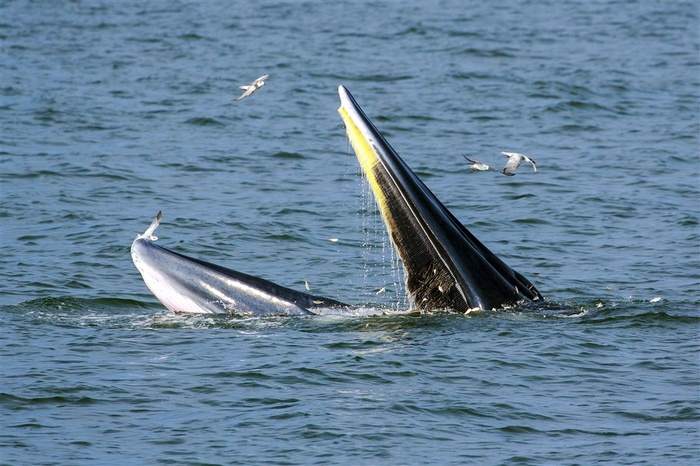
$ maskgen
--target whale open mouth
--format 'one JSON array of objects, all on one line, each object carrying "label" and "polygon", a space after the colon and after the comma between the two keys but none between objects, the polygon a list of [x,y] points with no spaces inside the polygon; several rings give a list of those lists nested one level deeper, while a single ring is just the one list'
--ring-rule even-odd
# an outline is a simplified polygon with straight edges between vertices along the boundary
[{"label": "whale open mouth", "polygon": [[[407,289],[415,309],[426,310],[445,309],[465,313],[475,309],[494,309],[541,299],[541,295],[529,281],[506,265],[471,234],[430,191],[387,142],[357,104],[345,87],[339,86],[341,105],[339,111],[345,124],[350,141],[374,194],[391,239],[404,266]],[[153,233],[160,223],[160,212],[149,228],[135,239],[131,248],[132,259],[149,289],[167,308],[178,313],[226,313],[238,315],[315,315],[326,309],[350,307],[341,302],[301,292],[249,275],[172,251],[155,244],[156,238]]]}]

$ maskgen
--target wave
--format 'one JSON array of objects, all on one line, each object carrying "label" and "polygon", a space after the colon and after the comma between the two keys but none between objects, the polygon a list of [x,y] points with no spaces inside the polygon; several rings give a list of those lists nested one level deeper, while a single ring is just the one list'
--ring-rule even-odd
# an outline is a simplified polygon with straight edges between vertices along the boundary
[{"label": "wave", "polygon": [[78,298],[65,296],[63,297],[47,297],[28,300],[13,306],[2,306],[3,309],[10,308],[17,308],[17,310],[49,310],[51,309],[63,311],[81,311],[108,310],[130,308],[149,308],[153,306],[149,303],[132,299],[112,298]]},{"label": "wave", "polygon": [[164,329],[173,328],[261,329],[276,326],[294,326],[303,331],[393,331],[421,327],[451,327],[456,319],[528,320],[574,319],[580,325],[608,325],[632,327],[683,326],[691,325],[700,326],[700,314],[696,303],[659,300],[654,302],[637,300],[618,302],[595,299],[569,300],[563,303],[547,300],[543,303],[498,311],[478,311],[463,315],[448,310],[428,312],[392,307],[358,306],[348,310],[329,310],[313,317],[282,317],[278,316],[248,317],[225,315],[179,315],[171,313],[155,302],[120,298],[82,298],[63,296],[33,299],[14,305],[0,305],[0,313],[16,318],[29,319],[38,323],[81,327],[90,326]]}]

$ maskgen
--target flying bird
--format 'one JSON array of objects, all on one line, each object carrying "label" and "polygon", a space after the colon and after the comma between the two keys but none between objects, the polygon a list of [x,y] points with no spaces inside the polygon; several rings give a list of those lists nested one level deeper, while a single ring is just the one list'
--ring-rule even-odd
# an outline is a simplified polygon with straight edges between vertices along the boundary
[{"label": "flying bird", "polygon": [[238,101],[251,95],[265,84],[265,80],[269,77],[268,73],[254,80],[250,85],[239,86],[239,88],[244,90],[244,93],[232,101]]},{"label": "flying bird", "polygon": [[472,172],[481,171],[498,171],[498,170],[490,166],[480,162],[470,159],[464,155],[463,156],[467,161],[471,163],[470,168],[471,166]]},{"label": "flying bird", "polygon": [[523,161],[531,164],[535,173],[537,171],[536,164],[534,160],[523,154],[511,152],[502,152],[500,153],[509,159],[506,163],[503,169],[502,174],[509,176],[513,176],[515,175],[514,171],[520,166]]}]

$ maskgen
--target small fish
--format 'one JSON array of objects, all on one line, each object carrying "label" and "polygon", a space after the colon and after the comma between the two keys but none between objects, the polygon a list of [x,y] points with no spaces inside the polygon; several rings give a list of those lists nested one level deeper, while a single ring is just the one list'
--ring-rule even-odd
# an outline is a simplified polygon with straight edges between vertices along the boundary
[{"label": "small fish", "polygon": [[376,294],[381,294],[385,292],[386,292],[386,288],[384,287],[383,287],[377,291],[376,290]]},{"label": "small fish", "polygon": [[504,175],[511,176],[515,175],[514,171],[520,166],[523,161],[531,164],[535,172],[537,171],[536,164],[534,160],[523,154],[511,152],[502,152],[500,153],[509,159],[506,164],[502,172]]},{"label": "small fish", "polygon": [[309,290],[311,289],[309,284],[308,281],[304,280],[305,287],[308,291]]},{"label": "small fish", "polygon": [[661,301],[662,298],[660,296],[656,296],[658,297],[655,297],[649,300],[650,303],[655,303]]},{"label": "small fish", "polygon": [[244,93],[232,101],[238,101],[251,95],[265,84],[265,80],[269,77],[268,73],[254,80],[250,85],[243,86],[239,86],[239,88],[244,90]]},{"label": "small fish", "polygon": [[486,164],[470,159],[464,155],[463,156],[467,161],[471,163],[470,168],[471,166],[472,172],[481,171],[498,171],[498,170]]}]

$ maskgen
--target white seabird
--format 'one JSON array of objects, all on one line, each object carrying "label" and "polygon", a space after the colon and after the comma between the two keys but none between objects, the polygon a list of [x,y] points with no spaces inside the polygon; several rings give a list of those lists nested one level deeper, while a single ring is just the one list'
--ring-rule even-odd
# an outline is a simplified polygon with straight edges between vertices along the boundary
[{"label": "white seabird", "polygon": [[471,163],[470,167],[472,170],[472,172],[481,171],[498,171],[498,170],[486,164],[470,159],[464,155],[463,156],[467,161]]},{"label": "white seabird", "polygon": [[244,93],[232,101],[238,101],[251,95],[265,84],[265,80],[270,76],[266,74],[254,80],[250,85],[239,86],[239,88],[244,90]]},{"label": "white seabird", "polygon": [[531,164],[535,172],[537,171],[536,164],[534,160],[523,154],[511,152],[502,152],[500,153],[509,159],[503,169],[502,173],[508,176],[512,176],[516,175],[513,172],[520,166],[523,161],[527,162]]}]

